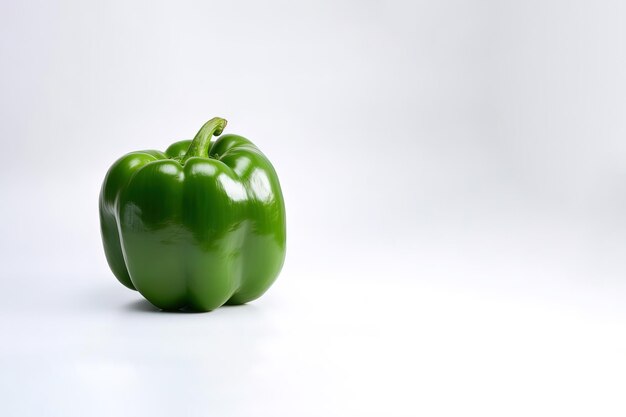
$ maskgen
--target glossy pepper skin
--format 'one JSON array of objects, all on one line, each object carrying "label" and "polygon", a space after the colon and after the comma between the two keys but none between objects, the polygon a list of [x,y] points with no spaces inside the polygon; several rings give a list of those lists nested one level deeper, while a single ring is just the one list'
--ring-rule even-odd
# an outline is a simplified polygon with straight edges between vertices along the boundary
[{"label": "glossy pepper skin", "polygon": [[225,119],[215,118],[207,122],[192,141],[187,140],[174,143],[164,153],[156,150],[132,152],[116,161],[106,175],[101,191],[99,204],[102,237],[107,261],[116,278],[128,288],[137,290],[154,305],[165,310],[189,309],[199,311],[210,311],[224,304],[242,304],[260,297],[276,279],[282,267],[286,251],[286,223],[284,202],[278,178],[272,164],[254,144],[241,136],[226,134],[211,142],[212,136],[221,134],[226,124]]}]

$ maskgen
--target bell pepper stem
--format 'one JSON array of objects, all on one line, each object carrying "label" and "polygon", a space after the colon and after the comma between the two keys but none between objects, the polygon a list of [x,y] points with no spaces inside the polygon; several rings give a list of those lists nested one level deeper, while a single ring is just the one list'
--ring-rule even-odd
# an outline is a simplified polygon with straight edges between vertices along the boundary
[{"label": "bell pepper stem", "polygon": [[222,133],[227,123],[225,119],[217,117],[206,122],[200,129],[192,141],[185,155],[182,160],[183,165],[190,157],[208,157],[211,140],[213,135],[218,136]]}]

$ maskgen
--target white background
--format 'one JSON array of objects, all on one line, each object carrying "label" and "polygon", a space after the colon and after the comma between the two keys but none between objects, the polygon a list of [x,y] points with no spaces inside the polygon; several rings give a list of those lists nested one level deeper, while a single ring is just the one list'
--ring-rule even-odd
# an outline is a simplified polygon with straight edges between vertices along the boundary
[{"label": "white background", "polygon": [[[4,1],[0,4],[0,138],[4,157],[0,165],[0,415],[79,416],[169,415],[210,416],[488,416],[625,415],[626,376],[626,5],[619,1],[278,1],[164,2]],[[281,277],[264,297],[246,306],[221,308],[208,314],[162,313],[118,283],[108,269],[100,242],[97,201],[100,184],[109,165],[125,152],[147,148],[164,149],[172,142],[190,137],[213,115],[229,119],[228,131],[249,137],[270,157],[281,178],[288,213],[288,255]]]}]

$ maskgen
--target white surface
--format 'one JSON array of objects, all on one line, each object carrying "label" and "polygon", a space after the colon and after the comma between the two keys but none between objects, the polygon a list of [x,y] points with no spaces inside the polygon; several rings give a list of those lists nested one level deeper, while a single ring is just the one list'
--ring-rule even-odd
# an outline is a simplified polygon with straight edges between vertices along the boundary
[{"label": "white surface", "polygon": [[209,314],[177,314],[157,312],[137,295],[103,278],[98,285],[77,284],[69,290],[61,285],[33,307],[14,307],[0,315],[4,338],[0,351],[2,405],[3,415],[18,415],[111,416],[141,415],[238,416],[453,415],[526,416],[530,415],[619,416],[626,411],[621,398],[626,386],[626,341],[623,308],[618,316],[604,302],[615,298],[606,292],[567,287],[568,295],[506,295],[442,286],[426,286],[404,276],[386,283],[387,277],[302,277],[286,274],[264,299],[246,306],[223,308]]},{"label": "white surface", "polygon": [[[168,415],[229,416],[414,416],[625,416],[626,308],[626,60],[625,3],[620,1],[278,1],[110,1],[100,3],[79,1],[0,2],[0,138],[3,156],[0,168],[0,416]],[[249,137],[270,157],[280,175],[288,213],[288,252],[284,272],[266,296],[246,307],[224,308],[209,314],[169,314],[152,311],[140,297],[117,283],[106,266],[99,235],[97,197],[104,174],[114,160],[130,150],[166,147],[174,141],[190,137],[213,115],[228,118],[228,131]]]}]

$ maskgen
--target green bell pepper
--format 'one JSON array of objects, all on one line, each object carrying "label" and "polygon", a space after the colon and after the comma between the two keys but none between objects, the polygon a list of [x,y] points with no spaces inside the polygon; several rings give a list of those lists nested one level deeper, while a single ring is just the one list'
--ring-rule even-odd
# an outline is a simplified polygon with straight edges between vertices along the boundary
[{"label": "green bell pepper", "polygon": [[128,288],[138,291],[156,307],[167,310],[188,309],[202,311],[210,311],[224,304],[242,304],[260,297],[276,279],[282,267],[286,251],[286,223],[284,202],[278,178],[269,160],[252,142],[238,135],[226,134],[211,142],[212,135],[221,135],[227,120],[215,118],[204,124],[192,141],[186,140],[174,143],[164,153],[154,150],[131,152],[115,162],[106,175],[100,194],[99,205],[102,238],[107,261],[116,278]]}]

